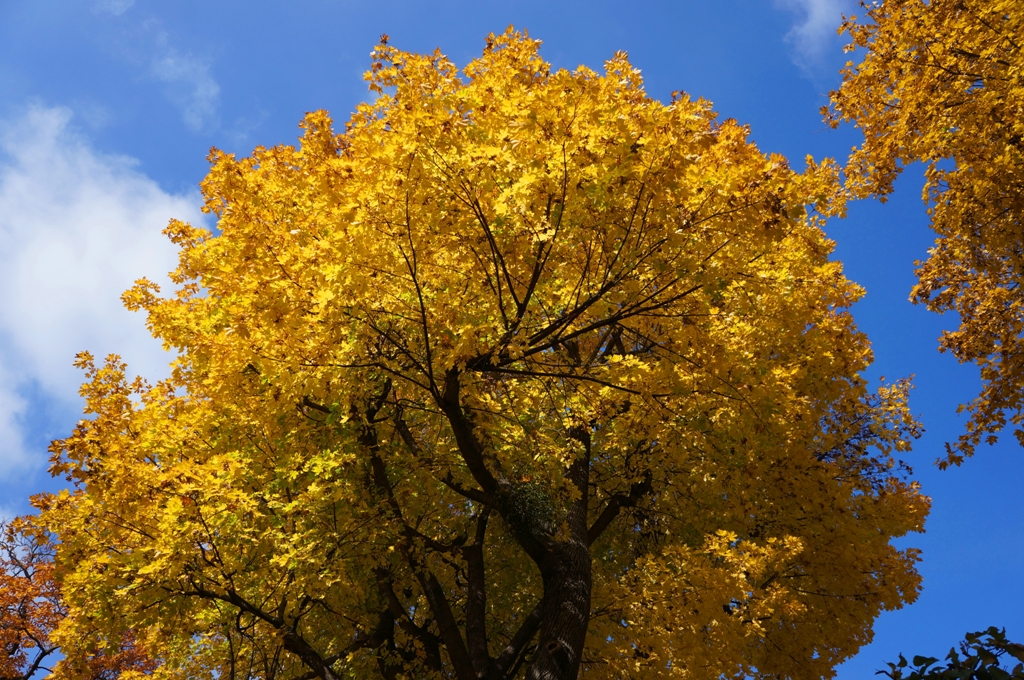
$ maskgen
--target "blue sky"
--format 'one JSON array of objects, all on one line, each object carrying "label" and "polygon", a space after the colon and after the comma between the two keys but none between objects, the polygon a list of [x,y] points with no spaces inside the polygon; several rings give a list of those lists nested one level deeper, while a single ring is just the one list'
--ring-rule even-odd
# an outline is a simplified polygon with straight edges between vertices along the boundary
[{"label": "blue sky", "polygon": [[[162,376],[168,358],[147,335],[142,319],[121,309],[117,297],[138,276],[156,278],[173,267],[175,253],[159,233],[170,217],[202,222],[197,185],[204,175],[210,146],[246,155],[255,146],[295,141],[302,112],[325,107],[341,122],[368,93],[361,75],[382,32],[399,48],[417,51],[440,49],[460,65],[481,52],[486,34],[514,24],[544,41],[543,55],[557,67],[599,66],[617,50],[625,50],[644,75],[650,95],[665,100],[674,89],[709,99],[721,114],[751,125],[751,137],[765,152],[781,152],[800,168],[806,155],[844,159],[857,137],[852,129],[829,130],[818,114],[845,58],[835,31],[842,13],[856,10],[850,0],[742,0],[653,2],[403,1],[358,3],[341,0],[158,2],[146,0],[0,0],[0,516],[26,511],[28,493],[57,488],[45,473],[47,442],[68,432],[79,415],[78,374],[70,365],[76,351],[117,352],[144,376]],[[1024,452],[1008,439],[982,451],[962,468],[939,473],[932,464],[963,424],[954,408],[977,391],[977,372],[936,351],[936,337],[956,322],[907,303],[914,259],[924,258],[932,238],[920,200],[921,172],[914,168],[900,180],[892,201],[853,204],[848,219],[827,226],[848,275],[869,291],[854,315],[875,346],[876,361],[871,378],[916,375],[912,406],[928,430],[908,459],[934,504],[926,533],[902,541],[924,549],[924,593],[915,605],[880,617],[874,642],[839,670],[840,679],[866,678],[901,651],[941,656],[965,631],[1005,625],[1012,638],[1024,639],[1022,512],[1016,496],[1024,475]]]}]

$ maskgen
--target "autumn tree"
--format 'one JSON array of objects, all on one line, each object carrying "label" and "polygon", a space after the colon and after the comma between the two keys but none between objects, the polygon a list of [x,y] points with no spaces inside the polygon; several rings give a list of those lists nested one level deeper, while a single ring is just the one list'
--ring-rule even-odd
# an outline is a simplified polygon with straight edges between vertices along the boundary
[{"label": "autumn tree", "polygon": [[143,280],[123,298],[130,308],[146,310],[153,334],[179,353],[170,378],[154,386],[127,380],[122,362],[80,356],[88,418],[53,446],[53,471],[73,483],[71,490],[38,500],[44,523],[58,534],[68,615],[55,635],[73,662],[80,641],[108,640],[134,629],[167,678],[621,678],[822,677],[869,640],[875,615],[915,599],[917,551],[892,547],[891,539],[922,528],[928,505],[895,457],[918,433],[902,382],[870,392],[861,376],[871,352],[847,311],[861,291],[845,279],[820,228],[825,212],[841,210],[837,169],[811,162],[802,173],[757,150],[740,124],[717,121],[708,103],[677,94],[667,105],[646,96],[639,72],[617,53],[601,72],[553,70],[538,56],[538,41],[511,31],[489,38],[483,55],[460,72],[442,55],[404,53],[381,41],[367,76],[376,101],[360,105],[340,135],[325,112],[307,114],[299,147],[259,148],[247,159],[215,151],[203,190],[216,230],[173,221],[166,233],[181,248],[175,294],[165,297]]},{"label": "autumn tree", "polygon": [[[54,560],[55,546],[49,534],[39,529],[28,516],[0,524],[0,651],[0,680],[26,680],[43,677],[53,670],[48,666],[60,658],[60,649],[51,636],[67,612],[55,573]],[[113,648],[102,648],[89,642],[79,646],[84,652],[75,669],[75,677],[87,680],[110,680],[130,677],[130,671],[141,673],[152,670],[154,664],[134,641],[131,631],[124,631]]]},{"label": "autumn tree", "polygon": [[980,395],[964,407],[970,415],[965,433],[949,449],[942,466],[959,463],[984,441],[992,443],[1009,421],[1019,441],[1024,442],[1024,294],[1021,284],[1024,270],[1024,117],[1024,5],[1018,0],[886,0],[865,6],[865,17],[846,21],[842,29],[852,37],[851,49],[864,50],[861,62],[846,66],[842,87],[832,94],[831,108],[825,112],[834,126],[849,120],[862,130],[865,140],[849,160],[850,185],[857,195],[887,196],[893,189],[893,182],[907,164],[920,161],[927,168],[924,196],[937,238],[927,260],[919,264],[911,298],[936,312],[955,311],[960,317],[959,329],[942,334],[940,348],[980,367],[983,386]]},{"label": "autumn tree", "polygon": [[59,591],[53,578],[52,543],[38,540],[23,530],[23,519],[0,523],[0,650],[0,677],[4,680],[26,680],[33,677],[41,677],[40,672],[50,670],[43,664],[57,649],[49,639],[49,635],[63,614],[64,609],[59,597]]}]

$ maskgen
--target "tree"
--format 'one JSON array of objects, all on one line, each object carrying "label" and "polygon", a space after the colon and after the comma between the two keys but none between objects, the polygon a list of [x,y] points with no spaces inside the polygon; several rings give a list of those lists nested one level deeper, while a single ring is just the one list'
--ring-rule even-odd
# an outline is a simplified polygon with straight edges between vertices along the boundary
[{"label": "tree", "polygon": [[935,312],[954,311],[961,317],[958,330],[942,333],[939,349],[951,351],[961,362],[974,362],[980,367],[983,386],[979,396],[963,407],[971,415],[965,431],[939,465],[958,464],[983,441],[993,443],[1009,420],[1019,441],[1024,442],[1024,294],[1021,287],[1024,247],[1021,237],[1024,218],[1024,53],[1020,48],[1024,29],[1024,6],[1017,0],[889,0],[865,6],[865,20],[850,19],[842,26],[852,39],[851,49],[864,49],[862,61],[846,65],[842,87],[831,95],[831,109],[825,111],[833,126],[850,120],[864,132],[864,143],[853,153],[847,171],[855,194],[886,197],[904,166],[921,160],[926,166],[925,198],[937,238],[926,262],[918,263],[918,282],[910,297]]},{"label": "tree", "polygon": [[916,550],[893,548],[889,539],[922,529],[928,503],[894,457],[920,432],[906,406],[906,382],[869,392],[861,376],[871,352],[847,311],[861,290],[845,279],[820,228],[825,212],[841,210],[838,170],[829,162],[795,173],[780,156],[761,154],[735,121],[717,123],[708,103],[677,94],[669,105],[652,100],[623,53],[607,62],[605,72],[552,70],[538,55],[538,42],[509,29],[460,73],[444,56],[402,53],[382,39],[367,77],[378,99],[359,107],[340,135],[325,112],[307,114],[300,147],[258,148],[248,159],[214,151],[203,191],[216,231],[173,221],[166,231],[182,252],[171,297],[143,279],[124,298],[129,308],[146,310],[151,331],[179,353],[170,378],[153,386],[127,379],[120,359],[80,356],[88,415],[68,438],[54,443],[52,471],[73,483],[73,489],[38,500],[43,522],[58,535],[68,613],[57,634],[72,661],[80,640],[109,640],[133,629],[160,664],[160,678],[498,678],[823,677],[869,639],[873,617],[917,597]]},{"label": "tree", "polygon": [[[52,638],[52,634],[67,612],[54,571],[53,559],[55,548],[50,536],[35,526],[31,518],[24,517],[0,524],[0,650],[0,680],[27,680],[52,670],[44,664],[58,656],[59,648]],[[116,648],[100,649],[88,642],[79,646],[84,653],[74,669],[76,678],[91,680],[108,680],[131,677],[132,673],[144,673],[154,668],[154,664],[134,641],[130,631],[119,637]]]},{"label": "tree", "polygon": [[1007,654],[1020,662],[1024,662],[1024,646],[1008,641],[1005,636],[1005,630],[991,627],[985,631],[966,634],[964,641],[959,644],[960,651],[951,648],[946,658],[949,663],[943,666],[937,664],[939,660],[933,657],[915,656],[910,665],[901,654],[898,663],[888,663],[889,670],[877,672],[895,680],[1024,680],[1024,663],[1017,663],[1011,668],[1005,668],[999,663]]},{"label": "tree", "polygon": [[44,661],[57,650],[48,635],[64,613],[56,584],[52,576],[52,544],[35,540],[22,530],[22,521],[16,521],[0,523],[0,647],[4,651],[0,658],[0,678],[24,680],[33,677],[41,670],[50,670],[43,666]]}]

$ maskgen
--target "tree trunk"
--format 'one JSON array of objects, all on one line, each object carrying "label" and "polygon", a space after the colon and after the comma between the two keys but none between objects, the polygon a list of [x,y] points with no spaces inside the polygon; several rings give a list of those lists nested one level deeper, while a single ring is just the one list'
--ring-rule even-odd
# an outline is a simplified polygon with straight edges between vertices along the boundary
[{"label": "tree trunk", "polygon": [[544,557],[539,564],[543,583],[542,617],[537,648],[527,672],[527,680],[577,680],[591,612],[592,567],[588,535],[588,501],[591,443],[589,432],[585,428],[577,427],[569,435],[584,446],[584,454],[569,467],[567,476],[579,490],[579,497],[571,504],[566,517],[566,526],[569,532],[568,541],[549,543]]},{"label": "tree trunk", "polygon": [[527,673],[528,680],[577,680],[589,621],[592,587],[591,558],[584,533],[582,539],[576,536],[565,543],[560,543],[550,551],[541,569],[544,589],[542,622],[536,651]]}]

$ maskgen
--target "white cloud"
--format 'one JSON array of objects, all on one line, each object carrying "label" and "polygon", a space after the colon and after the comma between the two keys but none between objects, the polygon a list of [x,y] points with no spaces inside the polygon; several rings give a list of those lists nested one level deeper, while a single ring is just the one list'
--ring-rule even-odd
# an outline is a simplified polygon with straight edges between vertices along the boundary
[{"label": "white cloud", "polygon": [[134,0],[99,0],[94,6],[94,11],[101,12],[105,12],[117,16],[121,15],[134,5]]},{"label": "white cloud", "polygon": [[[200,223],[199,195],[171,195],[139,171],[131,158],[100,154],[69,128],[70,110],[35,106],[19,119],[0,122],[0,480],[11,481],[17,469],[40,464],[45,457],[26,450],[27,424],[33,420],[33,409],[43,410],[47,405],[34,404],[39,396],[60,411],[78,407],[77,388],[83,376],[70,365],[76,352],[88,350],[100,358],[111,352],[121,354],[133,372],[156,378],[165,375],[169,357],[149,335],[142,315],[130,313],[120,305],[119,295],[142,275],[162,283],[176,262],[176,250],[161,233],[171,216]],[[24,396],[30,386],[33,400]]]},{"label": "white cloud", "polygon": [[[220,89],[218,84],[209,72],[209,63],[188,55],[181,55],[171,48],[167,48],[163,55],[154,59],[151,65],[152,75],[169,86],[169,95],[172,100],[181,110],[185,122],[192,130],[200,130],[215,118]],[[158,42],[166,42],[165,38]]]},{"label": "white cloud", "polygon": [[851,12],[855,4],[853,0],[774,0],[777,6],[797,13],[801,18],[786,35],[785,39],[794,49],[794,61],[803,69],[810,70],[819,65],[828,49],[838,43],[837,30],[841,23],[843,15]]}]

